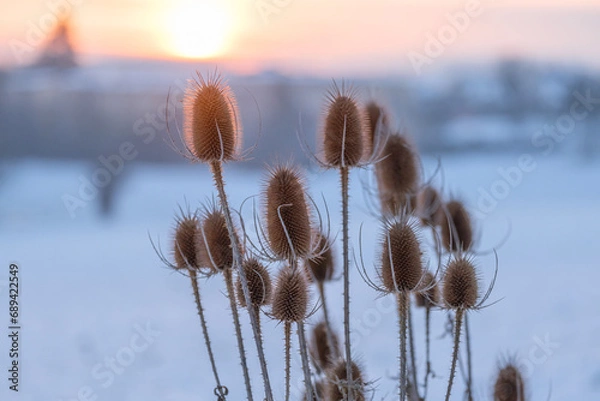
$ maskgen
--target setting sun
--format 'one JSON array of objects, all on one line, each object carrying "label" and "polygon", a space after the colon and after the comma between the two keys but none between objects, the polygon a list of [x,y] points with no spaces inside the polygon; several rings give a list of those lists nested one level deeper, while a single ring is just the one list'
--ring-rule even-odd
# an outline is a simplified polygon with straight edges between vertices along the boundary
[{"label": "setting sun", "polygon": [[175,3],[167,14],[167,27],[168,39],[166,44],[170,53],[176,56],[188,58],[209,58],[222,55],[226,50],[231,29],[231,17],[222,1],[216,0],[203,0],[198,3],[194,2],[187,2]]}]

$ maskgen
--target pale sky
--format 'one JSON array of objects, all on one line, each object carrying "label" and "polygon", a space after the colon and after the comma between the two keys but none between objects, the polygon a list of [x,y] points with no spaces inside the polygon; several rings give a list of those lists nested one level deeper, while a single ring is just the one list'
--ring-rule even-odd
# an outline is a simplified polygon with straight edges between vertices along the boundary
[{"label": "pale sky", "polygon": [[[600,0],[308,0],[22,0],[18,1],[0,0],[0,64],[5,65],[23,64],[32,58],[39,45],[38,35],[49,31],[56,14],[71,12],[77,48],[90,62],[106,57],[223,59],[227,64],[242,71],[264,68],[278,68],[285,71],[327,73],[333,71],[389,74],[411,67],[410,55],[423,55],[439,62],[484,62],[504,56],[525,56],[540,60],[582,65],[600,68],[598,41],[600,37]],[[439,54],[427,53],[426,48],[432,37],[438,39],[447,34]],[[471,14],[457,30],[449,15],[463,15],[470,10]]]}]

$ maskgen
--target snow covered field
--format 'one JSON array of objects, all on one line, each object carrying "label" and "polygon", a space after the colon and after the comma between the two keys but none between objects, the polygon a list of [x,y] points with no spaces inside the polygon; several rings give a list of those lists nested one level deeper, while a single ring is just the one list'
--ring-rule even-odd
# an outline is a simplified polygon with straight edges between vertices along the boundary
[{"label": "snow covered field", "polygon": [[[96,215],[97,204],[91,202],[72,219],[63,205],[62,195],[77,193],[79,175],[90,173],[81,164],[25,161],[4,166],[0,187],[0,315],[4,334],[8,325],[7,284],[9,261],[19,264],[21,277],[21,382],[18,396],[7,390],[8,346],[6,334],[0,335],[1,399],[48,401],[71,400],[165,401],[214,400],[213,383],[187,278],[162,267],[147,237],[159,238],[167,254],[176,206],[187,202],[193,207],[215,194],[205,166],[131,165],[118,196],[115,216],[105,221]],[[476,221],[481,235],[478,250],[487,251],[500,242],[510,226],[510,237],[499,250],[499,276],[490,301],[502,300],[470,317],[473,342],[476,399],[489,401],[497,362],[502,355],[513,354],[526,375],[529,400],[575,400],[600,400],[600,308],[598,246],[600,233],[600,164],[565,157],[539,158],[533,171],[523,173],[522,181]],[[380,298],[352,271],[352,307],[355,353],[377,391],[375,400],[395,398],[397,343],[396,318],[389,299]],[[443,157],[445,192],[456,195],[477,209],[482,191],[502,190],[497,169],[518,165],[519,155],[461,155]],[[213,276],[201,288],[221,375],[230,392],[229,400],[244,400],[243,385],[222,279]],[[370,272],[379,247],[376,241],[380,226],[368,213],[358,179],[364,172],[352,176],[351,233],[356,250],[361,223],[366,264]],[[445,313],[435,312],[433,324],[433,367],[438,377],[433,380],[429,399],[439,399],[443,395],[450,363],[450,337],[439,338],[444,331]],[[262,174],[233,165],[226,168],[226,178],[233,205],[239,206],[246,197],[260,193]],[[337,176],[331,172],[309,171],[307,176],[311,193],[319,200],[323,191],[330,210],[333,234],[339,230]],[[283,397],[283,329],[268,321],[265,330],[271,374],[278,400]],[[341,281],[329,285],[329,304],[337,329],[341,329]],[[488,253],[477,258],[484,283],[488,283],[494,268],[494,256]],[[414,310],[418,352],[423,352],[423,310]],[[247,340],[257,396],[261,386],[253,343]],[[300,390],[300,357],[295,357],[293,369]],[[453,399],[460,400],[463,383],[459,375]],[[433,172],[436,161],[425,159],[425,171]],[[250,202],[243,213],[250,216]]]}]

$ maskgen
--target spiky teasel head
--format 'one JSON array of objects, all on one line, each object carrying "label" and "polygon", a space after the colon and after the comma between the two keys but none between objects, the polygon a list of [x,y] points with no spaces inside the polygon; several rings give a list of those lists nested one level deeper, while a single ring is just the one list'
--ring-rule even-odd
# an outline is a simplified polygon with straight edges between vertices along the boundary
[{"label": "spiky teasel head", "polygon": [[365,113],[367,137],[370,148],[372,153],[378,150],[379,144],[389,128],[390,120],[387,110],[376,101],[369,101],[365,107]]},{"label": "spiky teasel head", "polygon": [[525,389],[523,377],[519,369],[511,362],[507,362],[499,371],[494,386],[494,401],[525,401]]},{"label": "spiky teasel head", "polygon": [[416,207],[417,213],[423,225],[433,227],[441,225],[444,220],[443,202],[442,198],[437,190],[428,184],[420,190],[417,196],[417,205]]},{"label": "spiky teasel head", "polygon": [[404,209],[412,209],[412,201],[417,191],[419,179],[419,171],[417,154],[413,146],[405,135],[398,133],[389,136],[380,154],[380,160],[376,165],[376,173],[383,213],[387,215],[396,215]]},{"label": "spiky teasel head", "polygon": [[450,261],[445,269],[443,280],[443,297],[446,307],[457,310],[464,310],[473,309],[477,307],[479,295],[479,286],[477,272],[473,263],[470,259],[462,255],[456,255]]},{"label": "spiky teasel head", "polygon": [[279,166],[270,170],[264,194],[265,213],[268,245],[277,258],[285,260],[292,258],[299,258],[309,255],[311,251],[312,232],[309,209],[303,183],[298,170],[288,166]]},{"label": "spiky teasel head", "polygon": [[284,322],[302,322],[307,316],[309,296],[306,280],[303,274],[297,269],[283,268],[278,275],[273,293],[272,302],[272,315],[274,319]]},{"label": "spiky teasel head", "polygon": [[326,322],[322,321],[313,327],[309,349],[309,351],[314,363],[321,371],[326,371],[329,369],[340,354],[338,337],[334,332],[330,332]]},{"label": "spiky teasel head", "polygon": [[[335,363],[327,373],[326,395],[325,399],[329,401],[344,401],[349,399],[347,392],[347,388],[346,384],[347,380],[347,365],[345,360],[340,360]],[[353,399],[357,401],[365,401],[365,382],[360,368],[355,362],[351,362],[351,375],[353,383],[352,389],[353,393]]]},{"label": "spiky teasel head", "polygon": [[[270,303],[272,292],[271,280],[268,272],[264,265],[254,258],[251,258],[244,261],[242,264],[247,281],[251,304],[256,307],[264,306]],[[246,300],[244,295],[241,281],[239,277],[236,282],[236,287],[238,303],[243,307],[246,307]]]},{"label": "spiky teasel head", "polygon": [[445,204],[443,208],[444,212],[441,225],[442,243],[445,249],[450,252],[463,251],[469,251],[473,243],[473,230],[470,216],[462,202],[454,200]]},{"label": "spiky teasel head", "polygon": [[405,218],[401,218],[386,223],[382,244],[381,263],[380,277],[383,285],[383,290],[390,293],[413,291],[422,279],[423,271],[420,244],[412,224]]},{"label": "spiky teasel head", "polygon": [[231,268],[233,264],[233,253],[229,234],[226,223],[225,217],[221,209],[216,207],[210,207],[205,210],[200,223],[200,228],[197,233],[196,238],[197,259],[200,266],[211,268],[216,272]]},{"label": "spiky teasel head", "polygon": [[199,222],[197,217],[195,214],[187,213],[181,213],[183,214],[176,219],[176,224],[173,242],[173,252],[175,264],[172,266],[178,269],[187,269],[185,268],[197,269],[199,266],[197,259],[196,251],[195,238],[199,229]]},{"label": "spiky teasel head", "polygon": [[195,158],[203,162],[227,161],[235,159],[241,140],[241,129],[237,120],[237,108],[235,98],[229,87],[224,81],[221,76],[216,73],[206,79],[198,73],[198,79],[191,82],[184,99],[184,136],[187,147]]},{"label": "spiky teasel head", "polygon": [[357,166],[361,161],[364,155],[366,146],[364,136],[364,119],[358,107],[353,90],[347,90],[343,85],[341,89],[334,84],[328,95],[328,102],[323,130],[323,145],[324,163],[327,167],[334,168]]},{"label": "spiky teasel head", "polygon": [[303,394],[302,400],[304,401],[313,401],[324,400],[325,390],[325,385],[323,381],[319,380],[315,382],[313,390],[313,398],[314,399],[310,400],[309,399],[306,393]]},{"label": "spiky teasel head", "polygon": [[305,265],[306,266],[309,279],[316,281],[318,284],[333,279],[334,269],[334,259],[331,247],[332,245],[330,240],[322,233],[319,232],[314,235],[316,244],[316,248],[315,255],[307,258]]},{"label": "spiky teasel head", "polygon": [[421,307],[430,308],[439,304],[439,289],[438,284],[434,276],[431,272],[426,272],[424,275],[420,285],[420,290],[415,293],[415,302],[416,306]]}]

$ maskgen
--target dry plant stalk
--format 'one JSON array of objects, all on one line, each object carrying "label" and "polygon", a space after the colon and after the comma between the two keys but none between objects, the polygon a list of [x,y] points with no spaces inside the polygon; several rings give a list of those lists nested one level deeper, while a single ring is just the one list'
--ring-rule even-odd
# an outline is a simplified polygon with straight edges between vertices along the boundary
[{"label": "dry plant stalk", "polygon": [[399,356],[399,389],[400,401],[405,401],[407,394],[407,325],[410,304],[410,293],[415,290],[421,281],[423,274],[420,245],[413,228],[405,216],[395,221],[388,222],[384,236],[382,247],[380,276],[385,292],[394,294],[397,298],[397,310],[399,322],[399,339],[400,345]]},{"label": "dry plant stalk", "polygon": [[213,271],[222,273],[224,278],[235,330],[246,388],[250,401],[252,398],[251,383],[247,363],[239,315],[235,299],[235,294],[232,269],[233,263],[233,258],[232,245],[228,233],[225,218],[221,210],[216,208],[206,209],[200,225],[200,231],[198,237],[198,259],[202,266],[210,267]]},{"label": "dry plant stalk", "polygon": [[[352,90],[346,90],[343,84],[341,90],[334,83],[334,87],[330,90],[322,138],[323,142],[323,149],[324,163],[326,167],[339,169],[340,177],[342,201],[342,239],[344,298],[344,342],[348,390],[353,386],[350,329],[349,258],[349,215],[348,206],[349,168],[359,166],[365,154],[364,121]],[[353,401],[353,392],[349,390],[349,401]]]},{"label": "dry plant stalk", "polygon": [[[298,326],[298,330],[301,352],[304,345],[304,354],[306,354],[306,343],[303,336],[304,330],[303,322],[307,315],[309,298],[308,287],[304,275],[300,273],[298,269],[294,269],[291,267],[284,267],[280,272],[277,278],[276,285],[274,290],[271,313],[274,319],[284,323],[285,346],[284,350],[285,360],[285,370],[286,374],[285,383],[285,400],[289,401],[290,393],[291,365],[291,324],[295,322]],[[303,368],[305,376],[306,393],[308,398],[312,400],[312,386],[310,380],[310,372],[306,371],[308,364],[308,359],[303,356]]]},{"label": "dry plant stalk", "polygon": [[460,338],[463,318],[466,311],[474,309],[478,307],[478,282],[476,270],[472,262],[468,259],[462,256],[455,256],[447,266],[444,274],[443,297],[446,307],[455,311],[455,316],[452,359],[450,373],[445,401],[449,401],[453,382],[456,370],[456,365],[458,357]]},{"label": "dry plant stalk", "polygon": [[423,398],[426,398],[428,389],[428,383],[429,377],[432,373],[430,353],[430,327],[431,309],[439,304],[440,300],[439,289],[438,284],[434,276],[431,272],[426,272],[423,277],[421,285],[421,290],[415,293],[415,302],[416,306],[425,308],[425,347],[426,369],[423,383],[424,391]]},{"label": "dry plant stalk", "polygon": [[[226,192],[222,171],[222,163],[237,159],[239,148],[241,144],[241,128],[237,118],[238,114],[235,99],[229,87],[217,73],[205,80],[200,74],[197,81],[193,81],[186,95],[184,102],[184,133],[186,146],[193,159],[203,162],[208,163],[212,172],[220,204],[224,215],[232,249],[233,267],[238,273],[247,305],[251,305],[247,280],[242,266],[243,252],[240,241],[236,233]],[[247,307],[261,369],[265,393],[266,401],[273,401],[273,397],[255,308]],[[246,379],[246,388],[248,400],[252,400],[252,394],[249,379]],[[240,348],[240,356],[243,365],[245,358],[244,354]],[[243,345],[243,340],[240,336],[237,343]],[[243,370],[247,378],[247,366]]]},{"label": "dry plant stalk", "polygon": [[[312,251],[312,230],[310,222],[310,212],[306,199],[305,190],[298,170],[289,166],[281,166],[270,170],[264,195],[268,245],[277,260],[287,260],[289,264],[289,274],[285,273],[280,274],[273,301],[273,316],[284,323],[286,346],[285,352],[286,366],[286,394],[289,398],[289,376],[291,323],[297,323],[299,344],[307,396],[312,397],[313,394],[304,325],[308,300],[308,290],[304,273],[299,271],[298,264],[300,260],[310,255]],[[292,308],[295,302],[302,306],[302,313],[294,314]],[[301,296],[296,300],[292,296]]]},{"label": "dry plant stalk", "polygon": [[199,222],[196,214],[184,213],[177,218],[173,244],[173,252],[175,263],[174,267],[179,270],[187,270],[191,282],[195,303],[200,321],[204,340],[216,385],[215,392],[221,400],[225,400],[226,392],[226,388],[221,383],[216,364],[201,300],[197,276],[197,272],[200,268],[197,257],[196,240],[199,231]]}]

